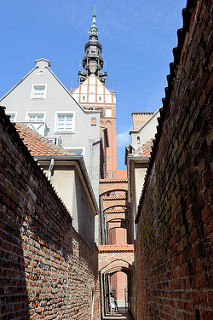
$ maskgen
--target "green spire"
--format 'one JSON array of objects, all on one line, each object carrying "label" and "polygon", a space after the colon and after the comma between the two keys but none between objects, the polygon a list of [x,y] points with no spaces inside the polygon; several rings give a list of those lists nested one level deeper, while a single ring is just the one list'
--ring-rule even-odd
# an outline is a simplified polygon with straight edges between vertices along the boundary
[{"label": "green spire", "polygon": [[94,4],[94,9],[93,18],[92,25],[90,29],[90,36],[94,36],[98,37],[98,29],[96,25],[96,19],[95,10],[95,6]]}]

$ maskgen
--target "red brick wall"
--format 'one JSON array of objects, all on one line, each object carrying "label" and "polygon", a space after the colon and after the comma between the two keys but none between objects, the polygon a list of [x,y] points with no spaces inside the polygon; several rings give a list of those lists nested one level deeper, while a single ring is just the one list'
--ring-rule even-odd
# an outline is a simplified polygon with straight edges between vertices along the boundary
[{"label": "red brick wall", "polygon": [[132,113],[133,126],[133,130],[138,130],[153,114],[154,113]]},{"label": "red brick wall", "polygon": [[213,229],[212,184],[212,155],[211,151],[213,135],[212,98],[212,70],[213,56],[212,43],[213,37],[210,16],[213,11],[213,1],[204,1],[188,1],[188,8],[185,12],[183,32],[178,33],[179,46],[174,52],[174,64],[171,68],[171,74],[162,112],[159,128],[147,177],[139,208],[136,254],[137,320],[144,319],[213,319],[212,261]]},{"label": "red brick wall", "polygon": [[56,319],[90,319],[92,293],[94,289],[95,302],[94,311],[94,320],[99,319],[98,270],[97,250],[94,245],[93,252],[88,248],[72,227],[72,221],[70,215],[41,171],[23,144],[13,126],[5,116],[2,108],[0,108],[0,297],[1,301],[0,308],[0,319],[15,319],[19,320],[30,319],[41,319],[45,320]]}]

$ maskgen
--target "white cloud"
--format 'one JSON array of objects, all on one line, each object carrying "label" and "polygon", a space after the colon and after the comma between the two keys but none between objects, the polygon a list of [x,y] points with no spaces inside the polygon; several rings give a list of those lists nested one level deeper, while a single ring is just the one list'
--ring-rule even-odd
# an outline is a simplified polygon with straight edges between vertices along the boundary
[{"label": "white cloud", "polygon": [[123,128],[121,133],[117,133],[117,145],[120,146],[125,146],[129,144],[130,142],[130,138],[129,131],[133,128],[129,127],[131,128]]}]

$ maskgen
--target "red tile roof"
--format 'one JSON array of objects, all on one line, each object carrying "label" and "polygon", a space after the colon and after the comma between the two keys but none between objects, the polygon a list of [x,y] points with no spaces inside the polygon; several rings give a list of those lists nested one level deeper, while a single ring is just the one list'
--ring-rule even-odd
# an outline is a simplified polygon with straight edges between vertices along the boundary
[{"label": "red tile roof", "polygon": [[100,179],[99,182],[102,183],[127,183],[128,181],[128,179],[118,179],[114,178],[116,179]]},{"label": "red tile roof", "polygon": [[41,135],[34,130],[27,127],[25,124],[21,123],[16,123],[15,125],[16,129],[18,132],[24,143],[28,148],[32,156],[49,156],[66,155],[70,155],[70,154],[60,147],[54,144],[46,138]]},{"label": "red tile roof", "polygon": [[148,141],[136,150],[133,152],[133,156],[149,157],[150,157],[152,149],[153,143],[153,139],[152,139]]}]

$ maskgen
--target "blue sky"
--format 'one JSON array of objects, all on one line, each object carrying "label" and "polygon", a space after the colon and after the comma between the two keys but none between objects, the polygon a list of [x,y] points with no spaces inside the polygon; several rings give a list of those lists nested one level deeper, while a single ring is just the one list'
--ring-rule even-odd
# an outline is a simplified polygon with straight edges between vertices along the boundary
[{"label": "blue sky", "polygon": [[173,61],[172,49],[177,45],[177,29],[182,27],[182,10],[186,5],[186,0],[78,0],[0,0],[0,10],[1,14],[0,25],[1,46],[0,55],[0,98],[25,75],[34,67],[34,61],[42,57],[49,59],[53,71],[68,89],[72,86],[77,87],[77,76],[79,64],[84,54],[84,45],[88,38],[88,31],[91,25],[94,3],[96,7],[97,25],[100,33],[99,40],[102,44],[108,75],[107,87],[115,89],[117,100],[117,116],[118,168],[124,168],[124,146],[129,143],[129,131],[132,126],[131,112],[141,112],[156,111],[161,105],[162,99],[165,95],[164,90],[167,84],[166,77],[169,72],[169,63]]}]

